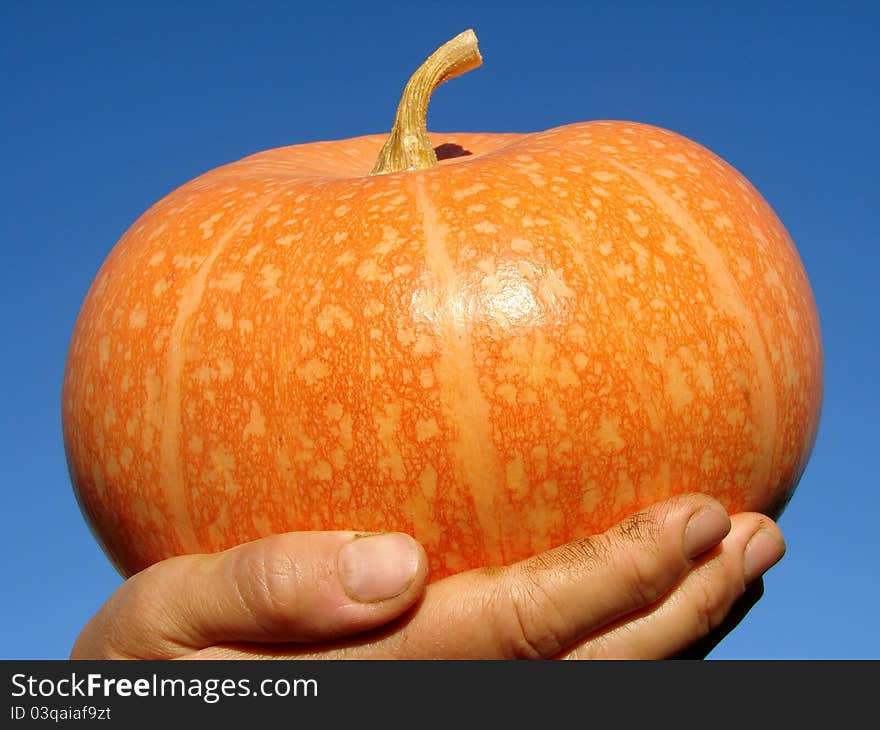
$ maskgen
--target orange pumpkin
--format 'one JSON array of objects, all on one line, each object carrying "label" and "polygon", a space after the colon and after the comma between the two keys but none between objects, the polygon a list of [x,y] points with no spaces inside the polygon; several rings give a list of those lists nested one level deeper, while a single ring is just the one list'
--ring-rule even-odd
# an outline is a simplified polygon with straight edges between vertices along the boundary
[{"label": "orange pumpkin", "polygon": [[214,551],[284,530],[405,530],[426,545],[434,579],[471,567],[506,563],[599,530],[652,502],[686,491],[709,492],[731,511],[758,510],[777,517],[796,486],[814,443],[823,392],[820,329],[811,290],[796,249],[773,210],[743,176],[708,150],[674,132],[631,122],[603,121],[571,125],[532,134],[430,134],[423,132],[427,97],[435,85],[480,62],[474,36],[468,31],[436,52],[408,84],[392,136],[371,175],[384,138],[375,136],[273,149],[215,169],[179,188],[144,213],[112,250],[88,292],[73,333],[63,390],[63,429],[71,476],[83,512],[113,563],[125,576],[176,553]]}]

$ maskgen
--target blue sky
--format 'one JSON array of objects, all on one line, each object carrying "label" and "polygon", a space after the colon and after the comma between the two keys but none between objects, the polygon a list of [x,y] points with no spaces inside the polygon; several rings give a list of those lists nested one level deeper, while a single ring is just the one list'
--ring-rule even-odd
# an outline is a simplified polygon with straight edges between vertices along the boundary
[{"label": "blue sky", "polygon": [[60,431],[60,383],[71,330],[85,291],[115,241],[145,208],[188,179],[220,164],[269,147],[388,131],[405,77],[438,45],[469,26],[477,30],[485,65],[437,90],[429,114],[429,128],[440,131],[532,131],[590,119],[627,119],[665,126],[704,144],[742,171],[773,205],[798,247],[814,289],[823,329],[826,374],[824,410],[816,449],[782,522],[789,554],[765,579],[765,597],[711,656],[715,658],[880,658],[876,613],[880,598],[877,455],[880,407],[877,275],[880,264],[879,100],[880,54],[872,49],[880,24],[878,5],[870,2],[555,2],[471,2],[217,3],[59,3],[11,1],[0,5],[0,221],[3,357],[0,361],[4,539],[1,658],[64,658],[83,624],[120,582],[84,525],[70,488]]}]

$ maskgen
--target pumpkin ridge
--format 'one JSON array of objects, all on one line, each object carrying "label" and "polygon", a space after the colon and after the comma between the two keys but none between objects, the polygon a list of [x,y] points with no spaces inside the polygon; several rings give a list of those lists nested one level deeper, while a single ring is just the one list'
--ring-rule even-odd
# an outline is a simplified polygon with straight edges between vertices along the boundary
[{"label": "pumpkin ridge", "polygon": [[[756,364],[757,381],[761,390],[761,397],[749,398],[757,432],[752,440],[755,444],[751,483],[764,492],[772,488],[776,457],[775,441],[773,435],[778,426],[778,411],[777,396],[765,338],[757,317],[746,300],[720,248],[683,206],[671,197],[650,175],[632,168],[614,159],[607,159],[607,163],[632,179],[644,190],[657,207],[682,233],[705,267],[708,283],[719,309],[729,312],[733,322],[739,323],[739,330]],[[756,446],[767,443],[774,444],[770,451]]]},{"label": "pumpkin ridge", "polygon": [[468,320],[456,315],[455,307],[466,292],[457,291],[456,275],[446,242],[445,229],[427,189],[426,175],[415,178],[417,209],[421,215],[426,247],[425,265],[436,289],[439,305],[434,328],[441,342],[440,355],[435,369],[444,414],[453,437],[452,450],[454,468],[459,476],[457,481],[469,490],[471,503],[480,531],[472,536],[482,543],[482,550],[491,565],[504,562],[502,527],[498,520],[493,489],[486,486],[486,481],[496,485],[503,484],[500,461],[491,436],[489,402],[480,388]]},{"label": "pumpkin ridge", "polygon": [[273,195],[263,194],[218,238],[216,243],[184,287],[179,300],[177,313],[171,328],[170,341],[179,345],[169,347],[166,363],[166,377],[162,390],[163,408],[159,461],[161,485],[173,514],[177,537],[187,552],[198,551],[199,542],[187,499],[191,491],[187,488],[180,455],[182,432],[181,399],[181,382],[183,378],[188,341],[193,319],[198,312],[208,286],[211,271],[217,260],[235,236],[246,225],[253,222],[255,214],[284,193],[277,193]]}]

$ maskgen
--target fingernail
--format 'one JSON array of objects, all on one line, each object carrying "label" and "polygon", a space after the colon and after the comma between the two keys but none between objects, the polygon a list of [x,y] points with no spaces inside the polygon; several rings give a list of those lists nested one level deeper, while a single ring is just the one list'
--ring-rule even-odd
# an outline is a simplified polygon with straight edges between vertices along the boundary
[{"label": "fingernail", "polygon": [[417,544],[411,537],[402,533],[383,533],[356,538],[342,547],[338,556],[338,575],[345,591],[353,600],[366,603],[386,600],[402,593],[412,583],[418,569],[420,554]]},{"label": "fingernail", "polygon": [[779,561],[785,553],[785,545],[779,538],[766,529],[759,529],[747,543],[744,554],[745,581],[749,583],[757,579]]},{"label": "fingernail", "polygon": [[693,559],[720,543],[730,530],[731,526],[729,516],[719,505],[710,505],[702,508],[690,517],[686,527],[684,537],[684,551],[689,559]]}]

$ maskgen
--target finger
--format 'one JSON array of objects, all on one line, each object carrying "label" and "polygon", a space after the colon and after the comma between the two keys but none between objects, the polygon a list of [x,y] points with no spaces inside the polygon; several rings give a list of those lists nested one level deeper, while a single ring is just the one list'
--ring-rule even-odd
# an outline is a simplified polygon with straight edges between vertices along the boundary
[{"label": "finger", "polygon": [[747,586],[742,596],[735,601],[730,611],[720,624],[703,637],[691,645],[676,653],[670,658],[684,660],[701,660],[706,658],[741,622],[764,595],[764,584],[763,579],[759,578],[753,583]]},{"label": "finger", "polygon": [[390,632],[357,645],[315,647],[298,655],[312,657],[426,659],[430,658],[493,659],[552,657],[621,616],[643,609],[672,588],[693,565],[695,558],[721,541],[731,527],[727,514],[717,502],[702,494],[671,499],[637,514],[602,535],[582,539],[506,568],[482,569],[456,575],[429,586],[417,612]]},{"label": "finger", "polygon": [[732,529],[721,545],[683,579],[677,587],[661,600],[640,613],[626,617],[604,631],[587,639],[564,657],[572,659],[605,658],[658,659],[674,656],[703,640],[724,623],[737,601],[743,597],[747,588],[782,557],[785,547],[781,532],[769,518],[755,513],[743,513],[732,517]]},{"label": "finger", "polygon": [[128,579],[86,627],[74,647],[72,658],[96,658],[101,655],[144,658],[171,658],[224,642],[295,642],[328,640],[368,630],[392,620],[414,604],[423,591],[429,566],[423,549],[413,538],[400,533],[361,535],[351,532],[300,532],[269,537],[216,554],[182,556],[163,561]]}]

